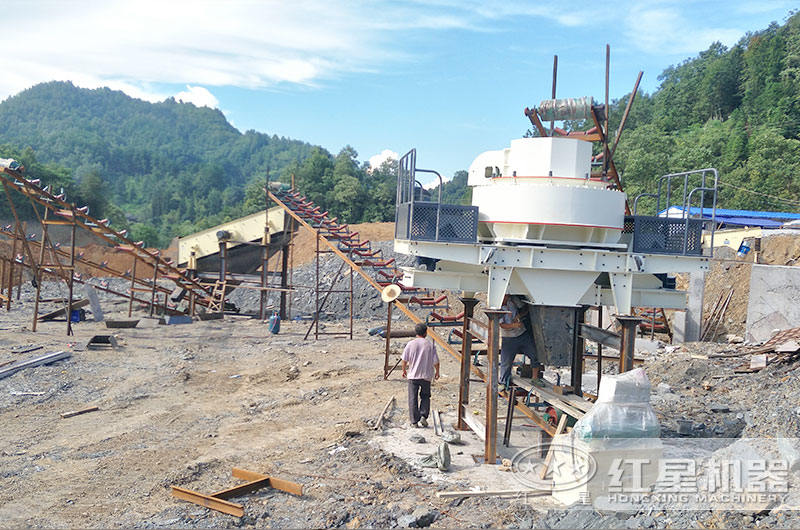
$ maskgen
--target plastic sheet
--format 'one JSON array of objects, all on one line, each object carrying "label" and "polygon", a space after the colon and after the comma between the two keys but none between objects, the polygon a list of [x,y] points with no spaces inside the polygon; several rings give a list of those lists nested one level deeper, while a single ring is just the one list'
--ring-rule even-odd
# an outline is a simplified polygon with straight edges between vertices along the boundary
[{"label": "plastic sheet", "polygon": [[650,404],[650,383],[643,369],[639,368],[619,375],[607,375],[602,378],[597,402],[584,417],[575,424],[573,432],[576,437],[584,441],[623,438],[652,438],[660,436],[660,426],[654,410]]}]

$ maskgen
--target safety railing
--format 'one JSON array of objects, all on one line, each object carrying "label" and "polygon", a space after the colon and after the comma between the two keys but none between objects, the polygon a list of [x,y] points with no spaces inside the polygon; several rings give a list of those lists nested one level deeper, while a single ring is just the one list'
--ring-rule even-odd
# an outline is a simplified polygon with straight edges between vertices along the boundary
[{"label": "safety railing", "polygon": [[[477,242],[478,208],[474,206],[443,204],[441,200],[443,180],[440,174],[433,170],[416,168],[416,150],[412,149],[398,161],[396,218],[395,223],[395,239],[452,242],[470,243]],[[428,193],[416,178],[416,172],[432,173],[439,179],[438,196],[436,201],[426,200]]]},{"label": "safety railing", "polygon": [[[714,167],[690,171],[670,174],[659,177],[657,187],[657,193],[646,193],[638,195],[634,200],[633,215],[626,216],[623,234],[628,234],[632,239],[632,248],[633,252],[685,255],[703,255],[702,239],[705,223],[710,220],[710,245],[709,255],[713,255],[714,232],[716,227],[716,213],[718,182],[718,172]],[[655,198],[655,216],[638,215],[639,201],[644,197]],[[680,206],[671,206],[677,190],[681,199]],[[693,215],[693,201],[698,201],[697,214]],[[710,214],[710,219],[706,215],[707,210]],[[710,208],[705,207],[710,202]],[[664,207],[662,212],[662,199]]]}]

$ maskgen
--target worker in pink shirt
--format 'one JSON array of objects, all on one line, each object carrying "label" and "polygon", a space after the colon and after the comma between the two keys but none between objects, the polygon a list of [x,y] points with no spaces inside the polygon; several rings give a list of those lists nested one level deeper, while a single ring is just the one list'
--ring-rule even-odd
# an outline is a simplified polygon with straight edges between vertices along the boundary
[{"label": "worker in pink shirt", "polygon": [[413,427],[428,427],[427,419],[430,411],[431,381],[439,378],[440,363],[435,347],[431,341],[427,340],[427,325],[420,323],[415,326],[416,337],[405,346],[402,356],[402,376],[408,379],[408,401],[410,422]]}]

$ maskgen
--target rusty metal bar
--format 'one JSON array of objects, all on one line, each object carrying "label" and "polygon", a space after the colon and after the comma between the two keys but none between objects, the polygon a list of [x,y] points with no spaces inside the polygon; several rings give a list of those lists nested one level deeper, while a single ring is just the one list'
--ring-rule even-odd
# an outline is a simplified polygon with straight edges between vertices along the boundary
[{"label": "rusty metal bar", "polygon": [[462,343],[460,365],[458,408],[458,419],[456,427],[457,430],[468,430],[469,426],[464,422],[464,408],[469,402],[469,386],[470,364],[472,345],[472,336],[469,332],[469,324],[474,314],[474,309],[478,302],[476,298],[461,298],[464,310],[464,314],[462,330]]},{"label": "rusty metal bar", "polygon": [[158,267],[160,259],[160,251],[156,257],[155,265],[153,268],[153,276],[152,283],[151,298],[149,314],[150,318],[154,316],[154,306],[158,276]]},{"label": "rusty metal bar", "polygon": [[176,486],[171,486],[172,496],[208,508],[224,513],[238,517],[242,517],[244,513],[243,505],[235,503]]},{"label": "rusty metal bar", "polygon": [[34,276],[36,280],[36,287],[34,305],[32,328],[32,331],[35,332],[37,328],[38,318],[38,313],[40,301],[41,287],[43,280],[43,275],[39,273],[40,267],[44,262],[45,247],[44,242],[48,240],[47,232],[48,230],[46,223],[49,211],[46,207],[41,220],[42,224],[42,238],[40,246],[39,259],[38,265],[34,270]]},{"label": "rusty metal bar", "polygon": [[603,137],[603,147],[604,151],[603,166],[603,176],[606,177],[608,173],[609,165],[609,149],[608,145],[609,123],[609,117],[610,113],[609,104],[609,88],[610,66],[610,45],[606,43],[605,83],[605,119]]},{"label": "rusty metal bar", "polygon": [[623,316],[617,315],[616,318],[620,323],[622,327],[621,337],[619,373],[623,373],[634,368],[634,355],[636,332],[638,326],[642,319],[636,316]]},{"label": "rusty metal bar", "polygon": [[12,250],[11,257],[9,261],[8,280],[8,289],[7,308],[6,306],[7,311],[10,311],[11,304],[11,300],[13,295],[13,275],[14,265],[16,258],[16,251],[17,247],[16,245],[17,239],[15,238],[12,245]]},{"label": "rusty metal bar", "polygon": [[[603,357],[602,353],[603,349],[603,345],[599,342],[597,345],[597,353],[598,357],[597,362],[597,388],[596,393],[600,394],[599,393],[600,382],[602,374],[602,363]],[[601,304],[598,308],[598,315],[597,326],[599,329],[603,329],[603,307]]]},{"label": "rusty metal bar", "polygon": [[75,255],[76,233],[76,225],[74,222],[74,214],[71,228],[70,247],[70,259],[69,272],[68,289],[67,312],[67,335],[70,336],[74,334],[72,327],[72,318],[73,298],[74,288],[75,266]]},{"label": "rusty metal bar", "polygon": [[128,312],[128,317],[132,317],[132,310],[134,298],[135,284],[136,272],[137,268],[138,256],[136,253],[133,253],[133,262],[131,276],[130,294]]},{"label": "rusty metal bar", "polygon": [[641,79],[643,75],[642,70],[639,73],[632,92],[627,104],[616,133],[614,143],[609,155],[609,161],[613,160],[614,155],[629,114],[631,107],[636,96]]},{"label": "rusty metal bar", "polygon": [[[320,277],[320,234],[319,230],[316,230],[315,245],[316,243],[315,258],[315,311],[313,324],[315,329],[315,340],[317,340],[319,336],[320,303],[319,297]],[[307,338],[308,333],[306,335]]]},{"label": "rusty metal bar", "polygon": [[394,302],[392,301],[387,304],[387,322],[386,327],[385,348],[384,371],[384,380],[388,379],[389,371],[390,340],[391,334],[392,307]]},{"label": "rusty metal bar", "polygon": [[247,470],[239,468],[232,468],[232,477],[251,481],[269,477],[270,481],[271,488],[302,497],[303,491],[302,485],[297,483]]},{"label": "rusty metal bar", "polygon": [[489,325],[487,346],[488,373],[486,380],[486,411],[485,440],[484,463],[494,465],[497,460],[496,440],[497,434],[498,390],[498,358],[500,342],[499,319],[509,311],[501,310],[490,310],[486,309],[485,313],[489,319]]},{"label": "rusty metal bar", "polygon": [[504,431],[503,444],[505,447],[509,447],[514,413],[514,408],[516,404],[516,387],[512,384],[509,389],[508,394],[508,406],[507,411]]}]

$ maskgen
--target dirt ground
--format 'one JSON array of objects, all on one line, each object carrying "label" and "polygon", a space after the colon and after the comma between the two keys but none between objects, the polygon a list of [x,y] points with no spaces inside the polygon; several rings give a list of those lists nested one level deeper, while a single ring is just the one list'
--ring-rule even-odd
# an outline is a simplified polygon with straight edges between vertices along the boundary
[{"label": "dirt ground", "polygon": [[[338,338],[303,341],[308,321],[283,322],[279,335],[270,335],[260,320],[228,315],[225,320],[166,326],[143,317],[135,330],[107,330],[102,323],[80,322],[73,337],[65,336],[65,322],[43,323],[35,334],[29,331],[32,304],[26,293],[10,312],[0,311],[0,364],[62,349],[73,352],[71,359],[21,371],[0,381],[0,474],[0,527],[220,527],[243,526],[298,527],[458,527],[533,526],[562,527],[787,526],[780,513],[744,514],[705,512],[686,515],[612,514],[560,509],[552,500],[537,498],[528,502],[497,498],[439,499],[435,492],[476,488],[517,489],[521,486],[495,466],[476,466],[471,456],[482,452],[482,442],[471,432],[462,433],[466,445],[452,447],[453,469],[447,473],[418,466],[419,458],[435,451],[438,441],[431,429],[410,429],[406,417],[406,385],[397,372],[383,381],[383,339],[367,336],[366,329],[383,324],[383,319],[357,320],[354,341]],[[678,419],[692,419],[694,436],[800,436],[800,386],[792,376],[798,363],[772,365],[756,375],[733,372],[746,359],[746,345],[696,344],[642,354],[654,389],[652,399],[664,436],[678,436]],[[302,483],[305,495],[296,497],[267,488],[233,499],[246,507],[241,520],[171,497],[170,484],[209,493],[240,483],[230,475],[234,466]],[[433,385],[434,406],[442,410],[446,425],[455,421],[458,363],[440,350],[443,377]],[[706,297],[742,285],[745,263],[715,263]],[[119,349],[81,350],[80,345],[92,336],[113,332],[120,344]],[[530,442],[531,428],[520,421],[506,455]],[[125,318],[128,301],[103,299],[106,318]],[[397,398],[384,431],[371,430],[372,423],[391,397]],[[391,223],[363,233],[372,240],[391,239]],[[472,402],[477,413],[484,407],[483,384],[472,384]],[[63,419],[61,413],[97,405],[98,411]],[[344,331],[345,320],[324,322],[325,331]],[[106,250],[86,248],[104,259],[119,259]],[[723,400],[731,411],[719,414],[711,409]],[[587,363],[585,381],[592,380],[593,363]],[[411,443],[412,434],[423,434],[425,443]],[[763,396],[767,406],[753,404],[753,395]],[[393,351],[400,351],[406,339],[393,341]],[[604,373],[614,373],[614,363],[604,363]],[[15,353],[39,345],[43,349],[28,353]]]},{"label": "dirt ground", "polygon": [[[36,334],[26,331],[30,309],[18,304],[10,314],[3,313],[0,363],[56,350],[73,350],[71,359],[18,372],[0,381],[0,421],[8,427],[0,431],[0,464],[4,486],[0,492],[0,525],[45,527],[180,526],[228,526],[253,524],[288,527],[367,526],[391,526],[420,507],[437,511],[441,526],[500,524],[495,509],[479,514],[434,498],[435,491],[454,487],[453,480],[437,471],[439,484],[369,441],[384,435],[368,429],[390,397],[397,396],[390,427],[406,440],[405,383],[396,372],[388,381],[382,381],[383,341],[359,332],[357,340],[302,341],[306,322],[284,323],[280,335],[270,336],[263,321],[241,318],[161,327],[146,319],[134,330],[115,330],[120,349],[74,351],[76,345],[95,334],[109,333],[102,323],[80,322],[74,337],[65,337],[65,322],[44,323]],[[230,476],[232,466],[267,473],[304,484],[305,494],[299,498],[268,489],[235,499],[245,505],[246,516],[241,521],[170,497],[170,484],[209,493],[239,483]],[[434,403],[444,409],[455,403],[457,364],[443,357],[442,379],[434,385]],[[96,405],[101,410],[62,420],[60,413]],[[9,353],[32,345],[45,347],[36,353]],[[477,501],[495,507],[498,501]],[[329,322],[328,331],[339,326]]]}]

